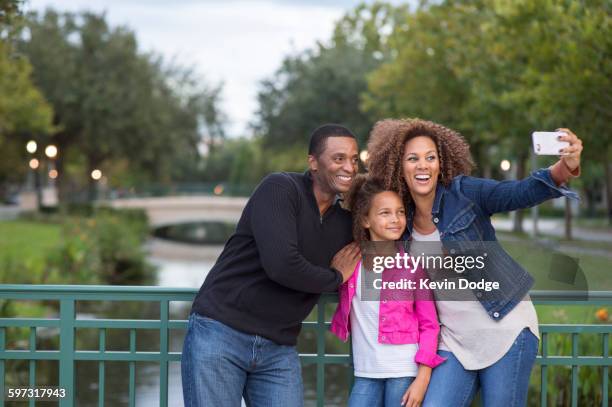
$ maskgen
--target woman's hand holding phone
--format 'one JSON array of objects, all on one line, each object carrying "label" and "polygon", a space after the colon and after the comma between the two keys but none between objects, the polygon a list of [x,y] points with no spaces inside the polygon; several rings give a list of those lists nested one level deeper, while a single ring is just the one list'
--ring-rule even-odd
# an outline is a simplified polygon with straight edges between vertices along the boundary
[{"label": "woman's hand holding phone", "polygon": [[582,141],[570,130],[566,128],[561,128],[556,130],[557,131],[565,133],[565,134],[559,136],[559,140],[568,142],[570,146],[563,148],[560,152],[561,156],[560,160],[564,162],[564,163],[568,168],[572,172],[577,169],[580,165],[581,153],[583,149]]}]

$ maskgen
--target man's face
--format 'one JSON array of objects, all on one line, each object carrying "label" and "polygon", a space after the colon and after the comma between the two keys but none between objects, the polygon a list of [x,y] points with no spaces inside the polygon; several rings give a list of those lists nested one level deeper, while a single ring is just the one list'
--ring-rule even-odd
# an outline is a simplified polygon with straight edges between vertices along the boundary
[{"label": "man's face", "polygon": [[328,137],[325,141],[325,146],[319,157],[309,156],[309,162],[310,170],[322,189],[329,192],[338,193],[343,193],[348,191],[354,178],[358,170],[358,149],[356,140],[350,137]]}]

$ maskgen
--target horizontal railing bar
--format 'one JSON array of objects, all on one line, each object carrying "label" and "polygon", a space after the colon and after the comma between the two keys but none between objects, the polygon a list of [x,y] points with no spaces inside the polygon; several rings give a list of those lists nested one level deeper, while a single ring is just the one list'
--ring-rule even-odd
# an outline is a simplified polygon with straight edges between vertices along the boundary
[{"label": "horizontal railing bar", "polygon": [[[173,361],[180,361],[181,354],[178,352],[169,352],[166,357],[158,352],[138,352],[132,353],[128,351],[108,351],[104,352],[96,351],[74,351],[74,360],[89,361],[160,361],[164,360]],[[568,356],[546,356],[548,357],[537,356],[536,363],[549,366],[568,366],[572,365],[583,366],[612,366],[612,357],[594,356],[580,356],[576,357]],[[35,351],[37,352],[14,350],[1,351],[2,359],[7,360],[58,360],[60,356],[59,351]],[[348,363],[352,360],[348,354],[327,354],[323,357],[313,354],[300,354],[301,361],[306,364],[321,362],[328,364]]]},{"label": "horizontal railing bar", "polygon": [[[103,352],[97,351],[88,351],[82,350],[74,352],[74,359],[82,361],[136,361],[153,361],[158,362],[163,360],[174,361],[181,361],[181,352],[170,352],[165,356],[158,352],[140,351],[142,352],[116,351],[107,351]],[[34,352],[28,351],[8,350],[1,353],[3,360],[58,360],[60,356],[59,351],[38,351]],[[344,354],[328,354],[321,358],[315,354],[300,354],[299,356],[304,363],[315,363],[323,358],[327,364],[342,363],[346,363],[351,361],[350,355]]]},{"label": "horizontal railing bar", "polygon": [[169,320],[168,323],[168,329],[173,329],[175,330],[180,329],[184,329],[186,330],[188,326],[188,321],[186,320]]},{"label": "horizontal railing bar", "polygon": [[[302,322],[302,328],[312,329],[316,329],[320,326],[318,322],[314,321],[306,321]],[[322,324],[324,324],[326,328],[327,327],[331,326],[331,322],[326,322]]]},{"label": "horizontal railing bar", "polygon": [[612,291],[590,291],[582,293],[569,291],[547,290],[533,290],[529,292],[530,297],[534,303],[541,303],[551,301],[568,301],[571,303],[588,303],[600,301],[608,302],[612,300]]},{"label": "horizontal railing bar", "polygon": [[125,329],[161,329],[161,321],[148,319],[139,319],[135,320],[129,319],[75,319],[74,324],[76,328],[102,328]]},{"label": "horizontal railing bar", "polygon": [[609,333],[612,329],[612,325],[608,324],[540,324],[539,326],[540,332],[555,333],[589,333],[598,334]]},{"label": "horizontal railing bar", "polygon": [[568,356],[549,356],[547,357],[537,356],[536,361],[537,364],[549,366],[573,366],[571,365],[580,366],[612,366],[612,358],[600,356],[580,356],[576,357]]},{"label": "horizontal railing bar", "polygon": [[17,284],[0,284],[0,295],[24,292],[33,292],[49,294],[61,294],[68,293],[72,295],[73,293],[80,294],[98,294],[113,293],[132,294],[136,295],[143,294],[150,294],[164,296],[164,297],[176,295],[180,296],[197,294],[198,289],[192,288],[148,286],[127,286],[105,285],[39,285]]},{"label": "horizontal railing bar", "polygon": [[324,356],[319,356],[316,354],[300,354],[300,359],[303,364],[315,364],[319,363],[328,364],[339,364],[350,363],[353,361],[349,355],[335,354],[327,354]]},{"label": "horizontal railing bar", "polygon": [[[38,285],[16,284],[0,284],[0,297],[7,299],[16,298],[25,298],[21,295],[26,293],[31,300],[33,296],[46,299],[64,298],[67,293],[72,298],[90,300],[96,299],[113,301],[133,298],[137,300],[149,300],[153,297],[159,300],[190,301],[198,293],[198,288],[184,288],[149,286],[118,286],[96,285]],[[569,291],[555,291],[533,290],[529,293],[533,302],[552,301],[568,301],[582,303],[597,301],[612,301],[612,291],[590,291],[583,294]],[[326,293],[320,298],[324,302],[337,302],[337,293]],[[108,293],[117,294],[112,298],[107,298]]]},{"label": "horizontal railing bar", "polygon": [[[74,325],[78,328],[103,328],[126,329],[157,329],[161,328],[161,321],[152,319],[75,319]],[[539,324],[540,332],[559,333],[594,333],[598,334],[609,333],[611,328],[609,324]],[[0,318],[0,326],[5,327],[52,327],[59,328],[60,319],[28,318]],[[168,329],[187,329],[188,320],[170,320],[168,324]],[[308,329],[315,329],[320,327],[319,323],[314,321],[303,321],[302,326]],[[329,328],[332,322],[325,322],[324,325]]]},{"label": "horizontal railing bar", "polygon": [[[158,329],[162,326],[160,320],[126,319],[75,319],[75,327],[82,328],[105,328],[126,329],[130,328],[143,329]],[[59,328],[60,320],[55,318],[51,319],[37,318],[0,318],[0,327],[44,327]],[[169,329],[186,329],[188,324],[188,320],[170,320],[168,324]]]},{"label": "horizontal railing bar", "polygon": [[43,318],[0,318],[0,326],[7,327],[52,327],[59,328],[60,324],[60,319],[56,318],[51,318],[47,319]]},{"label": "horizontal railing bar", "polygon": [[182,294],[178,293],[174,294],[154,293],[134,293],[126,292],[126,293],[107,291],[108,292],[96,292],[88,293],[79,291],[71,292],[29,292],[25,291],[5,293],[0,288],[0,298],[4,299],[19,300],[44,300],[48,301],[66,299],[66,298],[81,301],[128,301],[147,302],[174,301],[191,302],[195,299],[195,294]]},{"label": "horizontal railing bar", "polygon": [[95,351],[76,351],[74,357],[75,360],[88,361],[154,361],[158,362],[166,359],[165,355],[158,352],[144,351],[139,352],[121,351],[107,351],[103,352]]},{"label": "horizontal railing bar", "polygon": [[0,353],[1,359],[8,360],[59,360],[61,355],[59,351],[49,350],[42,351],[40,350],[34,352],[27,350],[5,350]]}]

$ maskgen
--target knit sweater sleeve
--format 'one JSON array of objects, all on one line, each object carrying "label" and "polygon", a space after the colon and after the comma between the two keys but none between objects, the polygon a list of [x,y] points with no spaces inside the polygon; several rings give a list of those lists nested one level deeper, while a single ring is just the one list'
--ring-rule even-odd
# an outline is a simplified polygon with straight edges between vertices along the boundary
[{"label": "knit sweater sleeve", "polygon": [[285,185],[277,179],[268,177],[257,189],[251,198],[251,204],[250,223],[259,254],[262,267],[269,278],[279,284],[295,290],[310,293],[318,293],[335,291],[342,282],[342,277],[339,272],[330,268],[314,265],[305,259],[298,249],[297,223],[298,209],[298,199],[297,192],[289,185]]}]

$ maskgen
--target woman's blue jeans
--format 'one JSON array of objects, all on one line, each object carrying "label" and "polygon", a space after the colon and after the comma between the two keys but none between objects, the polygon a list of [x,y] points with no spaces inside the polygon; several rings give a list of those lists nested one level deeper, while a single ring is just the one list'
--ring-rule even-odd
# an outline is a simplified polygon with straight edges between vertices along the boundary
[{"label": "woman's blue jeans", "polygon": [[192,313],[189,318],[188,328],[184,343],[181,364],[184,403],[186,407],[218,406],[223,407],[240,407],[242,397],[248,407],[303,407],[303,391],[299,356],[294,346],[283,346],[257,335],[243,333],[215,320]]},{"label": "woman's blue jeans", "polygon": [[356,377],[352,388],[348,404],[349,407],[399,407],[402,397],[415,377],[407,377],[380,379],[372,378]]},{"label": "woman's blue jeans", "polygon": [[486,368],[479,370],[466,370],[451,352],[445,351],[439,351],[439,355],[448,359],[433,370],[431,379],[422,407],[469,407],[476,393],[480,388],[483,407],[522,407],[526,405],[530,374],[537,354],[539,342],[537,338],[529,329],[525,328],[517,337],[509,351],[496,363]]}]

